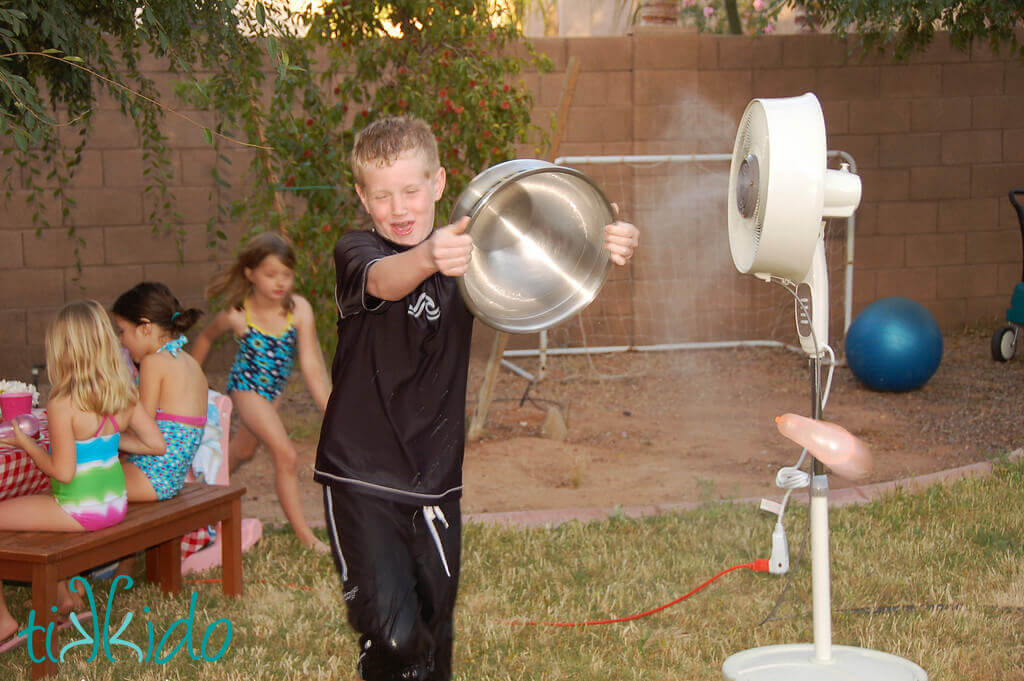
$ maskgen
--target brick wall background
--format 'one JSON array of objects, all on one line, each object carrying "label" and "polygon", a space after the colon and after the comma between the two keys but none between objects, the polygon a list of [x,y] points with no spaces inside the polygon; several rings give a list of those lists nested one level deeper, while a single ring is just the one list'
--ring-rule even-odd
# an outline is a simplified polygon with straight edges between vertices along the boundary
[{"label": "brick wall background", "polygon": [[[863,181],[863,199],[857,214],[854,312],[882,296],[910,296],[930,309],[944,328],[1001,316],[1021,271],[1021,236],[1006,191],[1024,184],[1024,63],[977,46],[969,55],[954,51],[941,34],[927,51],[905,63],[852,53],[849,44],[824,36],[801,35],[748,38],[660,30],[613,38],[546,38],[533,41],[556,64],[553,73],[523,75],[535,95],[537,123],[546,124],[558,102],[569,57],[578,56],[582,67],[561,149],[561,155],[704,153],[731,151],[738,120],[749,99],[817,93],[825,112],[829,147],[852,153]],[[76,202],[70,212],[81,238],[81,273],[75,269],[74,244],[60,227],[35,233],[24,191],[16,191],[0,215],[0,376],[27,378],[30,365],[43,362],[42,340],[46,323],[65,301],[92,296],[108,306],[121,291],[144,279],[164,280],[186,304],[203,306],[202,289],[219,264],[228,261],[243,227],[228,224],[229,244],[210,250],[204,228],[221,195],[207,172],[216,159],[196,126],[169,114],[164,123],[175,173],[173,186],[185,239],[184,261],[179,263],[172,237],[151,233],[138,134],[105,98],[95,116],[95,129],[69,193]],[[684,201],[671,207],[673,220],[685,225],[658,236],[667,219],[655,209],[668,201],[664,194],[643,195],[649,185],[636,178],[659,170],[629,170],[627,178],[614,178],[615,197],[645,233],[644,248],[628,270],[617,270],[586,318],[589,344],[657,343],[677,337],[664,308],[651,306],[660,297],[675,300],[695,285],[679,274],[709,259],[731,268],[727,246],[723,250],[725,173],[708,169],[682,171],[661,185],[686,190]],[[685,320],[707,333],[728,332],[729,320],[715,311],[742,307],[753,292],[752,279],[731,273],[727,284],[704,292]],[[187,110],[172,94],[172,79],[155,61],[147,66],[160,85],[164,100],[196,120],[209,122],[207,113]],[[228,150],[236,175],[249,160],[245,150]],[[47,203],[42,208],[52,224],[61,225],[61,207]],[[704,234],[718,234],[710,256],[694,255],[707,247]],[[562,331],[566,343],[579,341],[576,322]],[[487,333],[478,335],[477,346],[487,348]]]}]

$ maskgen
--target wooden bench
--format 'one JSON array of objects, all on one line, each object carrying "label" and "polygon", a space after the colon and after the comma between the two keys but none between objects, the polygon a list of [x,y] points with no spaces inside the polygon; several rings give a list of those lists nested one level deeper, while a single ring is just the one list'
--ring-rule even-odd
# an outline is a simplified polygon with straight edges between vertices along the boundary
[{"label": "wooden bench", "polygon": [[[158,582],[165,593],[178,593],[182,586],[181,555],[181,536],[196,528],[221,522],[223,579],[222,586],[225,595],[239,596],[242,592],[241,543],[241,498],[247,489],[238,482],[223,486],[188,482],[178,496],[165,501],[129,504],[126,517],[121,523],[101,531],[77,533],[42,532],[0,532],[0,579],[30,582],[32,587],[32,604],[40,630],[33,630],[33,651],[45,651],[45,630],[55,616],[50,607],[57,603],[57,583],[91,569],[144,550],[146,554],[146,580]],[[44,655],[44,661],[33,664],[33,678],[37,679],[55,673],[57,664]]]}]

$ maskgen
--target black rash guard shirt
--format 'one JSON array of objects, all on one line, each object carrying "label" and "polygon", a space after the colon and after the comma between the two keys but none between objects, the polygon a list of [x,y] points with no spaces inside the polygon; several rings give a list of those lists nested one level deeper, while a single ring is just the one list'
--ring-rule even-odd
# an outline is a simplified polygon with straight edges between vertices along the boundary
[{"label": "black rash guard shirt", "polygon": [[334,254],[337,277],[336,300],[339,312],[337,349],[332,366],[333,389],[326,409],[317,452],[314,479],[318,482],[416,505],[433,505],[461,497],[465,434],[466,385],[473,318],[459,294],[455,278],[436,273],[428,277],[401,301],[375,299],[366,290],[368,269],[375,261],[408,249],[385,240],[374,231],[353,231],[339,238]]}]

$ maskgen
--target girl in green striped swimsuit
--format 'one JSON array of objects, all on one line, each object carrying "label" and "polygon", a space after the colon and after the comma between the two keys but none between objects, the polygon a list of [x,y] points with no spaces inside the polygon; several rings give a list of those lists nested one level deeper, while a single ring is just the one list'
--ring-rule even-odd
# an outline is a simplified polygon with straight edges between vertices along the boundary
[{"label": "girl in green striped swimsuit", "polygon": [[[15,427],[14,437],[4,442],[25,450],[40,469],[51,478],[51,493],[18,497],[0,502],[0,530],[81,532],[97,530],[117,523],[124,517],[126,497],[124,477],[117,450],[159,455],[165,451],[164,440],[154,420],[138,403],[138,395],[120,351],[120,346],[106,311],[95,300],[72,303],[61,310],[46,331],[47,374],[51,386],[47,408],[51,448],[50,453]],[[0,641],[14,638],[19,627],[8,610],[0,588]],[[70,594],[66,584],[61,584],[59,609],[63,614],[81,605],[81,598]]]}]

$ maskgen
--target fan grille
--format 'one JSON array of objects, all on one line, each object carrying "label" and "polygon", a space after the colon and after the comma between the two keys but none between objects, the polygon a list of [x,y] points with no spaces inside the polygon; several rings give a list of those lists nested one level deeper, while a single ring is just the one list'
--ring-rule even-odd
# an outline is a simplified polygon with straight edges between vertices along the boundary
[{"label": "fan grille", "polygon": [[[751,107],[746,113],[742,122],[741,143],[740,155],[745,159],[753,158],[755,162],[751,176],[754,187],[754,203],[752,211],[748,211],[750,216],[744,214],[745,220],[750,231],[752,246],[752,252],[755,257],[762,237],[764,206],[767,178],[762,175],[762,168],[768,168],[758,157],[761,150],[754,148],[755,135],[753,128],[761,120],[754,122],[755,114],[760,114],[759,119],[764,115],[759,107]],[[737,202],[745,189],[737,184]],[[760,138],[765,139],[765,135]]]}]

